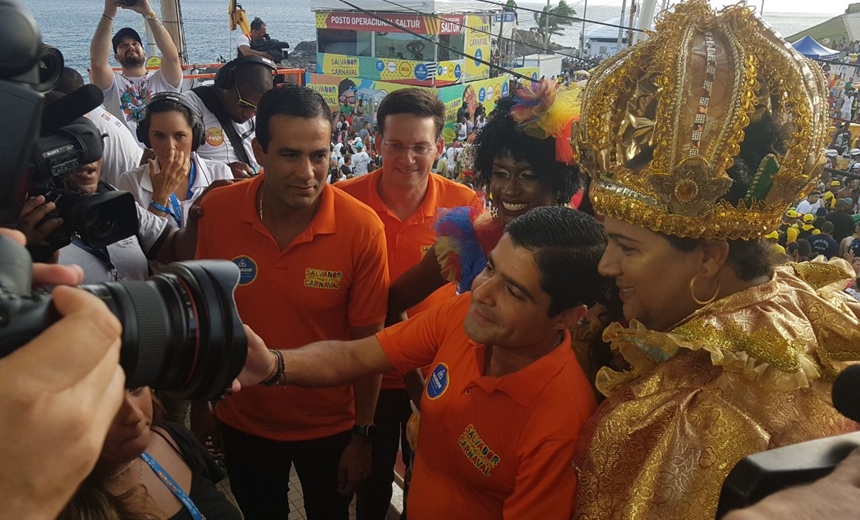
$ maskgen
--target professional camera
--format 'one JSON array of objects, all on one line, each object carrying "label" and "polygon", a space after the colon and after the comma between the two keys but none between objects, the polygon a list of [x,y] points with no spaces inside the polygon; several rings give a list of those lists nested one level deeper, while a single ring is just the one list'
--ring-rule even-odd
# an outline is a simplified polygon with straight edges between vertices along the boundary
[{"label": "professional camera", "polygon": [[[101,103],[101,92],[89,85],[66,96],[56,110],[47,110],[42,118],[46,78],[59,71],[44,70],[40,78],[39,67],[62,61],[61,53],[50,51],[48,60],[35,23],[16,0],[0,0],[0,111],[9,122],[0,136],[0,225],[15,227],[27,192],[44,185],[46,197],[57,202],[59,214],[74,222],[73,233],[96,244],[125,233],[118,224],[122,195],[99,199],[99,194],[88,197],[67,192],[57,181],[62,173],[101,157],[101,139],[91,122],[80,117]],[[121,362],[129,387],[147,386],[179,393],[194,398],[212,398],[222,394],[242,369],[247,353],[247,340],[232,297],[239,278],[238,268],[228,261],[206,261],[171,264],[164,272],[144,282],[109,283],[82,287],[102,299],[123,324]],[[39,292],[31,293],[32,262],[27,250],[9,239],[0,236],[0,357],[5,356],[35,337],[59,318],[50,297]]]},{"label": "professional camera", "polygon": [[270,54],[275,62],[278,63],[288,58],[289,54],[285,49],[291,48],[290,47],[289,43],[280,41],[276,39],[272,39],[267,33],[262,40],[258,40],[252,41],[250,47],[254,50]]},{"label": "professional camera", "polygon": [[[87,291],[99,297],[120,320],[123,326],[120,363],[126,374],[126,387],[150,386],[159,390],[178,391],[190,397],[210,399],[221,395],[245,365],[247,342],[241,322],[236,312],[232,294],[239,280],[239,270],[233,263],[225,261],[198,261],[171,264],[161,273],[143,282],[119,282],[82,286]],[[3,295],[0,304],[0,357],[7,355],[39,334],[59,318],[51,303],[51,297],[38,292],[30,293],[32,265],[27,251],[8,238],[0,237],[0,288]]]},{"label": "professional camera", "polygon": [[42,123],[42,130],[51,132],[38,140],[29,171],[28,194],[32,196],[43,195],[47,202],[54,202],[57,209],[45,218],[63,218],[63,225],[45,239],[44,244],[27,244],[35,260],[45,260],[55,251],[71,242],[74,237],[79,237],[84,245],[92,249],[99,249],[134,235],[138,232],[139,225],[134,197],[129,193],[112,189],[106,185],[100,186],[99,193],[85,194],[67,187],[64,174],[81,166],[97,161],[103,154],[102,138],[97,129],[88,119],[80,117],[54,131],[53,127],[64,119],[64,114],[76,115],[83,110],[90,110],[101,103],[102,95],[98,88],[90,85],[57,99],[46,107]]}]

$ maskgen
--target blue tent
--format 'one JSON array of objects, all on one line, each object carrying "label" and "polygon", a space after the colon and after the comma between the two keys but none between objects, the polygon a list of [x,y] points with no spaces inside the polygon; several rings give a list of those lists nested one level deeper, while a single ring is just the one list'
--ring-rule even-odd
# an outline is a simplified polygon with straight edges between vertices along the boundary
[{"label": "blue tent", "polygon": [[816,59],[832,59],[838,57],[839,51],[834,50],[823,46],[814,39],[808,35],[793,44],[792,44],[795,49],[806,57]]}]

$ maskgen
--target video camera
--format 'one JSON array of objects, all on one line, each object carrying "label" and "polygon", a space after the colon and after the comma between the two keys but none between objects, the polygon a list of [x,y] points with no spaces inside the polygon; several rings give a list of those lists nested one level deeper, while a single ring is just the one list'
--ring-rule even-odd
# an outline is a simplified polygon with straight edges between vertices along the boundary
[{"label": "video camera", "polygon": [[285,49],[291,48],[290,47],[289,43],[273,39],[267,33],[263,38],[263,40],[252,41],[250,46],[253,51],[265,52],[271,55],[275,63],[279,63],[288,58],[289,54]]},{"label": "video camera", "polygon": [[[36,23],[15,0],[0,0],[0,112],[9,121],[0,137],[0,225],[14,228],[27,194],[41,193],[56,203],[58,212],[67,222],[61,233],[77,236],[94,249],[137,233],[136,203],[129,193],[117,191],[87,195],[66,190],[61,174],[98,160],[103,152],[101,138],[92,123],[81,117],[103,101],[99,88],[88,85],[49,105],[43,116],[44,93],[52,89],[64,65],[61,52],[42,43]],[[120,363],[126,374],[126,387],[150,386],[156,389],[176,391],[193,399],[221,396],[244,366],[248,343],[232,297],[239,278],[238,268],[228,260],[175,263],[147,281],[108,283],[81,287],[102,299],[123,325]],[[32,262],[29,252],[6,237],[0,239],[0,358],[33,339],[60,317],[48,296],[31,290]],[[52,241],[60,244],[63,236]]]}]

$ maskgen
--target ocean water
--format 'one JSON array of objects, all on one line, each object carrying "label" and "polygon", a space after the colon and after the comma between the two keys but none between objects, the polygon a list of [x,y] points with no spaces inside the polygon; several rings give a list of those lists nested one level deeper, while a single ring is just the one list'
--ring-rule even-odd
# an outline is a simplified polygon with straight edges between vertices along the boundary
[{"label": "ocean water", "polygon": [[[37,21],[42,32],[43,40],[57,47],[63,52],[68,66],[84,71],[89,67],[89,44],[104,5],[103,0],[21,0]],[[211,63],[221,56],[230,59],[235,56],[235,43],[239,31],[230,32],[227,12],[229,0],[180,0],[190,63]],[[301,42],[315,39],[315,18],[310,9],[310,0],[245,0],[241,2],[250,20],[259,15],[265,22],[272,37],[289,43],[294,46]],[[764,19],[783,35],[788,36],[831,18],[835,13],[819,13],[809,14],[766,12]],[[592,0],[587,6],[584,18],[603,22],[621,15],[620,5],[607,5],[607,0]],[[564,34],[554,38],[554,42],[567,47],[578,47],[582,25],[577,23],[564,29]],[[142,18],[134,12],[120,10],[114,23],[115,29],[128,25],[142,32]],[[519,13],[519,28],[524,29],[535,26],[533,13],[521,9]],[[519,1],[519,7],[539,9],[546,3],[537,1]],[[582,16],[585,6],[583,1],[571,2],[578,16]],[[151,0],[155,9],[160,12],[160,0]],[[586,22],[585,31],[593,27]]]}]

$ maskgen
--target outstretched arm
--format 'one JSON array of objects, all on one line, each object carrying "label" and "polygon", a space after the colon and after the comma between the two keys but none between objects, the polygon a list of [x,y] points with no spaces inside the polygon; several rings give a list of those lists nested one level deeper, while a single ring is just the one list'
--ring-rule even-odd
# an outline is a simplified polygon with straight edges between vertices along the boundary
[{"label": "outstretched arm", "polygon": [[[328,387],[350,383],[362,377],[392,371],[394,367],[389,360],[376,336],[369,336],[361,339],[350,341],[325,341],[313,343],[300,348],[280,351],[284,358],[284,378],[278,383],[307,387]],[[248,354],[245,365],[238,378],[242,386],[253,386],[267,380],[278,372],[278,359],[269,350],[261,338],[246,325],[245,329],[248,336]]]},{"label": "outstretched arm", "polygon": [[105,5],[103,14],[100,19],[90,47],[91,63],[90,78],[92,83],[100,89],[104,91],[111,87],[114,81],[114,74],[109,63],[109,57],[111,46],[110,40],[112,31],[112,23],[117,13],[117,2],[114,0],[105,0]]},{"label": "outstretched arm", "polygon": [[143,15],[147,22],[157,46],[162,54],[161,71],[164,78],[169,84],[175,87],[179,87],[182,80],[182,72],[180,58],[174,42],[152,8],[149,0],[138,0],[137,4],[128,8]]},{"label": "outstretched arm", "polygon": [[389,300],[388,315],[386,321],[386,327],[403,321],[406,310],[418,304],[438,289],[447,283],[442,274],[434,245],[425,255],[421,261],[392,282],[389,294]]}]

